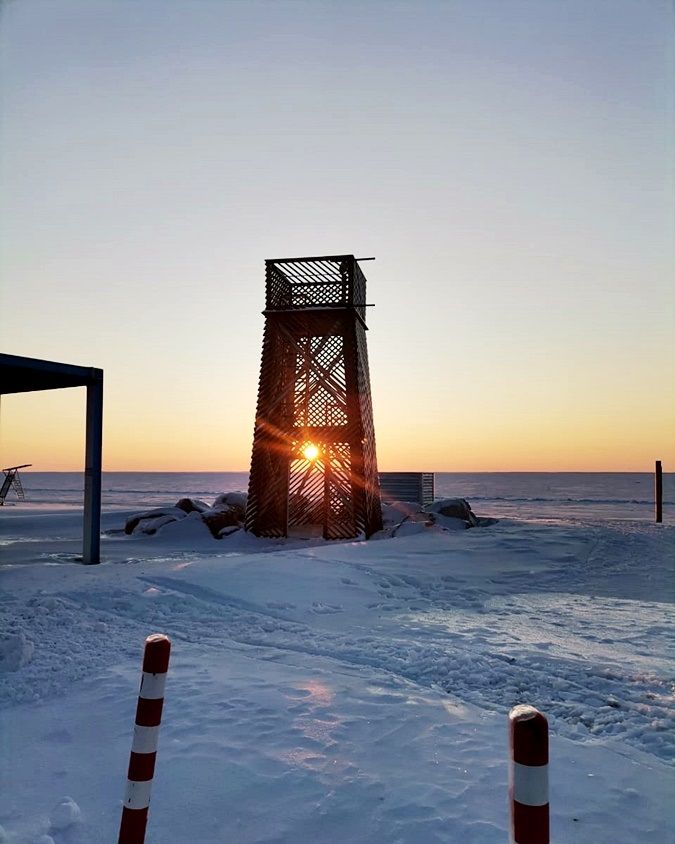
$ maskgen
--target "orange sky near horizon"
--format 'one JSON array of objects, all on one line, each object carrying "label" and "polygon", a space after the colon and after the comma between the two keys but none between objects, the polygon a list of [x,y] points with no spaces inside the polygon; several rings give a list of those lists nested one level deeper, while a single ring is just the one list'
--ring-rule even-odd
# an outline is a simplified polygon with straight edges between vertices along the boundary
[{"label": "orange sky near horizon", "polygon": [[[585,418],[565,413],[564,407],[541,407],[526,418],[514,412],[508,414],[495,403],[481,418],[470,420],[471,412],[455,413],[454,423],[437,412],[423,424],[414,415],[374,410],[379,469],[385,471],[509,472],[514,471],[652,471],[655,459],[662,459],[665,472],[675,466],[673,420],[652,413],[649,405],[641,416],[621,414],[613,407],[596,403]],[[171,419],[138,402],[136,414],[121,413],[114,407],[104,413],[104,471],[248,471],[255,407],[228,418],[227,408],[212,404],[208,417],[194,414],[187,407],[172,413]],[[0,461],[3,466],[31,462],[33,471],[80,471],[84,462],[84,388],[3,396],[0,417]]]}]

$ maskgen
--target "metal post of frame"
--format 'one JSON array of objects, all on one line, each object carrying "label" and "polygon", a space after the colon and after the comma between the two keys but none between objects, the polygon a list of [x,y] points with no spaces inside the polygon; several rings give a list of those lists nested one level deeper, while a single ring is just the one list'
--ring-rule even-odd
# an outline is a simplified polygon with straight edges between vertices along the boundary
[{"label": "metal post of frame", "polygon": [[100,564],[101,481],[102,459],[103,370],[93,369],[92,374],[92,381],[87,384],[86,420],[85,473],[84,506],[83,559],[84,564]]},{"label": "metal post of frame", "polygon": [[84,504],[83,563],[100,563],[100,525],[101,491],[103,381],[103,370],[57,362],[0,353],[0,395],[86,386],[87,389]]}]

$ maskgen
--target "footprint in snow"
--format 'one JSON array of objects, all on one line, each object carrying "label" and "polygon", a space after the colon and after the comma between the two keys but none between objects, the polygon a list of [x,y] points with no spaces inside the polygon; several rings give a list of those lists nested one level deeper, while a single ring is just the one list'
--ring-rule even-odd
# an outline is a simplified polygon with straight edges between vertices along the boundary
[{"label": "footprint in snow", "polygon": [[305,688],[290,687],[289,689],[284,690],[287,697],[292,698],[303,698],[308,697],[312,695],[311,689]]},{"label": "footprint in snow", "polygon": [[343,612],[343,609],[341,605],[333,605],[325,604],[321,602],[313,602],[312,607],[312,612],[319,614],[331,614]]}]

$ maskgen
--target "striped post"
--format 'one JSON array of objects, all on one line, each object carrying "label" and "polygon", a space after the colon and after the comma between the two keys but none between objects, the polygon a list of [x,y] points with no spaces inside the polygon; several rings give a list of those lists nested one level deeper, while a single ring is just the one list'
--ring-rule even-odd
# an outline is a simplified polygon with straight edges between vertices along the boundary
[{"label": "striped post", "polygon": [[509,794],[511,819],[510,844],[549,844],[548,738],[548,721],[534,706],[518,705],[509,712],[510,736],[510,779]]},{"label": "striped post", "polygon": [[154,773],[166,678],[168,668],[171,644],[169,638],[162,634],[154,634],[146,638],[144,652],[141,682],[136,713],[135,724],[118,844],[144,844],[152,781]]}]

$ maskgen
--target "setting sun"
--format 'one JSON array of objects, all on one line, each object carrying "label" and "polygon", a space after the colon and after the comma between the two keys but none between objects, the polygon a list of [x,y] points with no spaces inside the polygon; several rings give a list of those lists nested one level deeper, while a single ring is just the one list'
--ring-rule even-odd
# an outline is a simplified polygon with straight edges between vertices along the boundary
[{"label": "setting sun", "polygon": [[302,453],[305,459],[309,461],[315,460],[319,455],[319,450],[317,446],[310,443],[303,448]]}]

